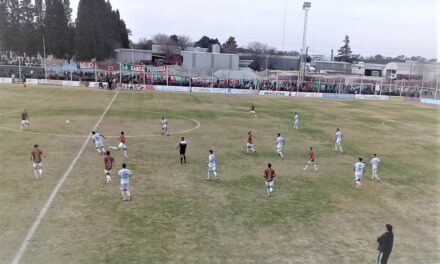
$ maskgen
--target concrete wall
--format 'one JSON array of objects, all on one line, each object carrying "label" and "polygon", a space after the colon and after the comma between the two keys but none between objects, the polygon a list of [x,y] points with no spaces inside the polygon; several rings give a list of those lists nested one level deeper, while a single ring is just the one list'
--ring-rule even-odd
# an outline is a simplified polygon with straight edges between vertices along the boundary
[{"label": "concrete wall", "polygon": [[351,65],[350,63],[340,62],[332,62],[324,61],[318,61],[315,63],[315,67],[318,73],[319,72],[332,72],[345,73],[350,74],[352,69],[351,70]]},{"label": "concrete wall", "polygon": [[152,61],[152,56],[153,52],[148,50],[139,50],[133,49],[135,50],[127,49],[119,49],[115,51],[116,53],[116,58],[117,62],[126,63],[130,63],[139,64],[142,60],[151,61]]},{"label": "concrete wall", "polygon": [[234,54],[223,54],[219,53],[213,54],[214,53],[197,52],[183,51],[181,54],[183,58],[183,62],[182,65],[188,69],[191,68],[197,71],[201,71],[210,72],[212,68],[215,71],[220,69],[235,70],[239,70],[239,56]]}]

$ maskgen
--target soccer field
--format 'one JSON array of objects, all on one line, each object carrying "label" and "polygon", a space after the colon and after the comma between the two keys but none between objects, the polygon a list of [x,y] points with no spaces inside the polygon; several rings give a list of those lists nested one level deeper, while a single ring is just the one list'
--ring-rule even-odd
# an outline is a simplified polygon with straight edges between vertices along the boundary
[{"label": "soccer field", "polygon": [[[0,90],[1,175],[0,180],[0,263],[10,263],[17,256],[21,245],[58,183],[67,175],[23,252],[20,263],[323,263],[375,263],[377,248],[376,238],[385,231],[386,222],[394,226],[395,242],[389,263],[440,263],[440,208],[439,204],[440,112],[438,107],[392,100],[388,102],[314,99],[309,98],[153,92],[117,92],[82,88],[2,86]],[[105,146],[117,146],[119,131],[126,131],[129,158],[123,158],[123,151],[111,152],[117,163],[113,168],[111,183],[105,184],[103,161],[91,140],[81,149],[94,126],[106,137]],[[123,161],[133,173],[130,184],[134,200],[127,202],[122,201],[117,173]],[[44,176],[36,181],[29,157],[34,144],[38,144],[43,152]],[[262,173],[269,161],[277,173],[273,197],[267,197]],[[362,156],[367,167],[361,190],[355,191],[353,179],[353,164]],[[220,181],[206,181],[208,149],[214,149]],[[372,153],[377,153],[382,162],[379,171],[380,183],[372,181],[370,161]],[[307,163],[307,153],[310,146],[315,148],[318,172],[301,170]],[[281,133],[286,142],[284,161],[277,157],[275,150],[276,133]],[[177,145],[183,135],[188,142],[186,165],[181,165]],[[344,153],[334,153],[334,135],[337,127],[343,132]],[[24,108],[28,111],[31,124],[30,129],[19,133],[20,115]],[[253,131],[256,154],[246,155],[246,140],[249,129]],[[160,136],[162,115],[170,121],[170,136]],[[294,111],[299,113],[299,131],[293,130],[292,120]],[[258,118],[249,118],[249,103],[255,103]]]}]

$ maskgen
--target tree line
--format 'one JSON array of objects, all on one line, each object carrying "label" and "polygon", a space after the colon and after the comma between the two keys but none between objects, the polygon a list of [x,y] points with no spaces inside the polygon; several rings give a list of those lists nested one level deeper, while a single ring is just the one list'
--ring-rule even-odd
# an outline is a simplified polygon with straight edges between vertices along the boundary
[{"label": "tree line", "polygon": [[46,54],[55,56],[56,58],[67,59],[75,57],[79,60],[89,60],[94,59],[101,60],[111,57],[115,48],[129,48],[129,32],[124,21],[120,16],[119,11],[113,9],[110,3],[103,0],[80,0],[76,20],[72,22],[72,11],[69,0],[0,0],[0,50],[11,51],[21,54],[25,53],[31,55],[42,54],[45,45]]}]

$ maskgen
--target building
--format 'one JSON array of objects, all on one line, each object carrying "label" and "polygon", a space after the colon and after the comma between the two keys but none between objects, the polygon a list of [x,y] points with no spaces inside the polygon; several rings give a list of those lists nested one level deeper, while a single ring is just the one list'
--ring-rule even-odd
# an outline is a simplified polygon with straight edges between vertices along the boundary
[{"label": "building", "polygon": [[212,52],[207,52],[207,49],[195,48],[188,48],[181,52],[182,60],[183,58],[182,65],[187,69],[191,69],[195,71],[214,72],[218,70],[239,70],[239,55],[235,54],[230,54],[220,53],[220,45],[213,45]]},{"label": "building", "polygon": [[283,56],[269,56],[268,61],[269,59],[269,64],[268,68],[274,70],[279,70],[288,71],[299,70],[300,58],[299,56],[287,56],[281,55]]},{"label": "building", "polygon": [[440,63],[436,62],[419,62],[409,61],[407,62],[392,62],[387,64],[382,71],[382,75],[388,78],[393,79],[421,80],[430,81],[440,79]]},{"label": "building", "polygon": [[351,74],[352,69],[351,64],[346,62],[328,61],[317,61],[312,64],[312,65],[315,69],[316,72],[321,73],[334,73]]},{"label": "building", "polygon": [[142,61],[147,62],[152,62],[153,60],[153,51],[151,50],[129,49],[116,49],[115,52],[115,57],[116,61],[125,64],[125,63],[130,64],[141,64]]},{"label": "building", "polygon": [[369,76],[373,76],[378,77],[382,76],[382,72],[385,67],[386,66],[381,64],[365,63],[361,62],[357,64],[352,64],[351,69],[351,73],[356,75]]}]

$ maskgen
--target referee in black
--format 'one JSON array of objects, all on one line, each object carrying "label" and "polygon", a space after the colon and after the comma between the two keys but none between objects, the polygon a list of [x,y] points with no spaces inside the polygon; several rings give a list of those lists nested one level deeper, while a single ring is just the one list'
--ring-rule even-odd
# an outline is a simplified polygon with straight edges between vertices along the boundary
[{"label": "referee in black", "polygon": [[387,264],[388,259],[391,253],[393,246],[393,242],[394,238],[393,229],[392,225],[388,224],[386,224],[386,226],[387,232],[386,232],[376,239],[379,244],[378,249],[379,253],[377,263],[380,264]]},{"label": "referee in black", "polygon": [[182,165],[184,161],[185,165],[186,163],[186,154],[185,156],[186,151],[187,143],[184,138],[185,137],[182,137],[180,142],[176,149],[179,149],[180,151],[180,161]]}]

